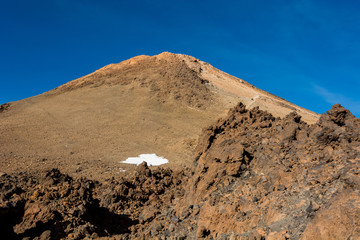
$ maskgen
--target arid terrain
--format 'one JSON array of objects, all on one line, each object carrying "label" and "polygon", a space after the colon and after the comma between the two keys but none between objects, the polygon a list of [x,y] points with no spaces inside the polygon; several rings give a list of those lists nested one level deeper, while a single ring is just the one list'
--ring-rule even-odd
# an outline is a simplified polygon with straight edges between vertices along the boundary
[{"label": "arid terrain", "polygon": [[292,113],[281,119],[255,108],[249,111],[241,102],[227,116],[204,130],[200,138],[192,168],[180,170],[157,168],[150,169],[143,163],[127,178],[112,178],[105,181],[95,181],[63,174],[57,169],[52,169],[39,176],[26,172],[14,175],[4,174],[0,177],[0,215],[2,236],[8,239],[182,239],[360,239],[360,223],[357,218],[360,213],[359,177],[360,143],[360,120],[337,104],[315,124],[309,125],[301,120],[299,115]]},{"label": "arid terrain", "polygon": [[261,90],[240,79],[231,76],[193,57],[165,52],[156,56],[141,56],[116,64],[112,64],[86,76],[68,83],[44,94],[5,105],[0,117],[0,170],[10,173],[25,169],[32,170],[46,169],[56,167],[67,173],[94,179],[107,178],[125,174],[118,171],[119,167],[129,170],[133,169],[132,166],[118,163],[129,157],[134,157],[144,153],[155,153],[170,160],[168,166],[173,169],[191,166],[195,147],[202,129],[226,114],[229,109],[241,101],[250,107],[259,106],[277,116],[284,116],[292,111],[297,111],[305,121],[312,123],[318,119],[318,115]]},{"label": "arid terrain", "polygon": [[[140,56],[120,63],[107,66],[93,73],[35,97],[0,106],[0,221],[1,237],[7,239],[360,239],[360,187],[359,169],[360,159],[360,120],[338,104],[321,116],[261,90],[242,80],[231,76],[193,57],[177,54],[163,53],[156,56]],[[119,162],[144,153],[155,153],[168,159],[169,163],[159,167],[148,167],[146,162],[136,167]]]}]

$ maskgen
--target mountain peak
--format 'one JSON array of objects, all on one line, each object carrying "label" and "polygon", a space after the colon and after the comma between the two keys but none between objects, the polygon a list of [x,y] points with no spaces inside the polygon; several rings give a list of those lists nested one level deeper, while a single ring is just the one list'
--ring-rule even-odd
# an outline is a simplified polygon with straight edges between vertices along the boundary
[{"label": "mountain peak", "polygon": [[292,111],[296,111],[302,116],[304,121],[313,123],[318,119],[319,115],[295,105],[285,100],[260,89],[243,80],[228,74],[216,68],[209,64],[191,56],[182,54],[176,54],[168,52],[164,52],[153,56],[142,55],[134,57],[116,64],[110,64],[90,74],[65,84],[55,89],[51,94],[56,94],[86,87],[96,88],[101,86],[132,85],[139,87],[147,87],[155,93],[160,102],[168,101],[169,97],[174,99],[178,102],[186,105],[190,107],[201,108],[205,108],[215,102],[221,101],[228,108],[234,106],[240,101],[244,102],[248,107],[258,107],[263,110],[271,112],[274,116],[283,117]]}]

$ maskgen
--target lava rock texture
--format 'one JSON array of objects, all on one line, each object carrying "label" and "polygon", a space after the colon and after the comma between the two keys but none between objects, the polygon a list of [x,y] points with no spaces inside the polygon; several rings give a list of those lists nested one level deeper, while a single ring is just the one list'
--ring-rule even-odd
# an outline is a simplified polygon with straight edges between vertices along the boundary
[{"label": "lava rock texture", "polygon": [[358,218],[360,211],[359,179],[360,155],[360,121],[340,105],[334,105],[332,109],[322,116],[316,124],[309,126],[294,111],[283,119],[275,118],[271,115],[256,108],[248,111],[242,103],[229,112],[228,116],[205,130],[197,148],[198,152],[195,172],[189,182],[187,195],[182,205],[200,205],[200,210],[196,221],[197,237],[208,235],[215,238],[268,239],[360,239],[360,223]]},{"label": "lava rock texture", "polygon": [[0,175],[0,230],[5,239],[97,239],[291,239],[360,239],[360,177],[360,120],[338,104],[321,117],[316,124],[308,125],[294,112],[282,119],[273,116],[256,108],[249,110],[241,103],[230,111],[227,117],[204,129],[198,145],[193,169],[176,172],[169,169],[151,169],[145,164],[140,165],[135,173],[127,179],[110,179],[102,183],[84,179],[75,179],[54,169],[47,172],[40,178],[24,173],[14,176]]}]

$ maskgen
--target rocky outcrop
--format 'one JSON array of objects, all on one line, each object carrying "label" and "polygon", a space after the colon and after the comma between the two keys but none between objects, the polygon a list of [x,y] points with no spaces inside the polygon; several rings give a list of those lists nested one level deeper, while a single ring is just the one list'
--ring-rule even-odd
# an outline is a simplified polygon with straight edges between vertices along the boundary
[{"label": "rocky outcrop", "polygon": [[6,103],[1,105],[0,106],[0,113],[5,111],[9,110],[10,106],[10,103]]},{"label": "rocky outcrop", "polygon": [[256,108],[248,111],[242,103],[231,110],[226,118],[219,121],[205,130],[197,148],[198,150],[195,172],[189,182],[188,191],[182,206],[196,205],[201,206],[197,217],[197,236],[227,237],[231,236],[248,239],[359,239],[360,225],[356,216],[360,210],[359,179],[360,155],[360,121],[340,105],[334,105],[332,109],[322,116],[317,124],[309,126],[295,113],[291,113],[283,119],[275,118],[271,115]]},{"label": "rocky outcrop", "polygon": [[110,179],[102,183],[83,179],[75,179],[54,169],[45,173],[44,177],[35,177],[25,173],[15,177],[4,174],[0,178],[0,209],[1,231],[8,239],[21,239],[25,237],[44,239],[59,239],[63,238],[78,239],[99,237],[117,239],[259,239],[360,239],[360,223],[358,219],[360,212],[360,121],[340,105],[334,105],[316,124],[310,125],[302,121],[299,115],[292,113],[281,119],[256,108],[250,110],[240,103],[228,113],[227,117],[204,129],[199,141],[193,170],[185,169],[179,173],[166,169],[150,169],[144,164],[140,165],[134,175],[126,179]]}]

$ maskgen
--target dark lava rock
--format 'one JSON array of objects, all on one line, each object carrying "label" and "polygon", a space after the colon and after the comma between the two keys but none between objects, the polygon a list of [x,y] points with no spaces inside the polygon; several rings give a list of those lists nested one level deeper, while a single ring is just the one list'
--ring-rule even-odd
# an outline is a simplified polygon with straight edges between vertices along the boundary
[{"label": "dark lava rock", "polygon": [[7,103],[0,105],[0,113],[6,111],[7,109],[8,111],[10,107],[10,103]]}]

